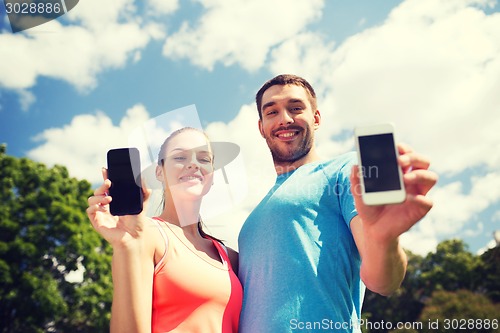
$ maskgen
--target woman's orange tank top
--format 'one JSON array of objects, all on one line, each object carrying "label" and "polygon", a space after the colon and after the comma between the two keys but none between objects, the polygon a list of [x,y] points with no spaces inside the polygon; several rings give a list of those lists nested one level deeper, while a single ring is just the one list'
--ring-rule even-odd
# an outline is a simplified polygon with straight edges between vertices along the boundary
[{"label": "woman's orange tank top", "polygon": [[219,242],[212,240],[222,259],[222,263],[211,263],[200,257],[189,248],[168,228],[161,227],[165,222],[158,218],[155,218],[166,243],[166,253],[155,268],[153,282],[152,333],[169,332],[210,333],[237,333],[243,293],[241,284],[232,268],[225,250]]}]

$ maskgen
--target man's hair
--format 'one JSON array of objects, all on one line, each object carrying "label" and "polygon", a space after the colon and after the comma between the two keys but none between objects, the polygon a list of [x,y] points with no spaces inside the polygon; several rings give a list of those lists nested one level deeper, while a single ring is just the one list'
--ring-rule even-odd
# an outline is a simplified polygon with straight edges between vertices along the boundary
[{"label": "man's hair", "polygon": [[295,85],[303,87],[307,92],[309,96],[309,100],[314,111],[317,107],[316,96],[315,92],[313,88],[304,78],[291,74],[281,74],[267,81],[263,85],[259,90],[256,95],[256,102],[259,115],[259,118],[262,119],[262,97],[266,90],[275,85]]}]

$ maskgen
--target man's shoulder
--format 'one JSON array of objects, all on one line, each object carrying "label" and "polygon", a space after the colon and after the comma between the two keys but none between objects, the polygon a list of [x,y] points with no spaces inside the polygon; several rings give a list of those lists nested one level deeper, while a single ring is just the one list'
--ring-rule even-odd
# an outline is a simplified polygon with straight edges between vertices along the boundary
[{"label": "man's shoulder", "polygon": [[330,170],[330,172],[343,172],[348,171],[349,173],[352,166],[357,163],[357,157],[355,152],[348,152],[339,155],[333,158],[326,160],[322,165],[325,170]]}]

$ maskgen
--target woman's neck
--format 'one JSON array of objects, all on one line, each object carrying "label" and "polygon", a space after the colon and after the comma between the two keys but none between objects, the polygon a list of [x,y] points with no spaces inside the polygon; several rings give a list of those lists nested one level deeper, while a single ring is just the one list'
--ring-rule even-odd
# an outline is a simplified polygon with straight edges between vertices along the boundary
[{"label": "woman's neck", "polygon": [[176,225],[180,227],[184,230],[194,234],[198,234],[198,222],[200,217],[200,213],[201,201],[183,200],[175,200],[175,203],[171,200],[167,202],[166,201],[163,210],[159,217],[168,222],[172,224]]}]

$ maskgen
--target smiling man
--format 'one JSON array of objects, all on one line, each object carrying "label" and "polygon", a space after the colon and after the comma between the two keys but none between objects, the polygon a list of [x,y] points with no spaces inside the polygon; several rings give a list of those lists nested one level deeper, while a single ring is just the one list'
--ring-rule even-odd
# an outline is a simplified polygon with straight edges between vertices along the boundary
[{"label": "smiling man", "polygon": [[[303,87],[295,85],[273,85],[263,92],[261,99],[267,101],[262,107],[262,111],[259,112],[259,129],[261,134],[266,140],[271,152],[275,165],[282,166],[287,166],[290,162],[298,161],[307,156],[309,160],[313,160],[317,158],[314,147],[314,141],[313,130],[316,130],[319,126],[321,119],[319,111],[315,109],[315,100]],[[283,109],[287,112],[279,112],[279,109]],[[311,112],[303,112],[311,108]],[[307,105],[314,105],[313,109]]]},{"label": "smiling man", "polygon": [[321,116],[317,106],[314,89],[305,79],[292,75],[280,75],[265,83],[257,93],[256,100],[259,117],[258,126],[270,149],[277,174],[276,183],[249,216],[242,228],[239,238],[239,277],[244,287],[244,296],[239,333],[267,333],[301,331],[315,332],[319,331],[360,332],[361,308],[366,284],[369,289],[383,295],[391,294],[399,287],[406,271],[407,258],[399,243],[399,236],[408,230],[432,209],[432,201],[425,196],[438,180],[436,174],[428,170],[429,161],[406,146],[398,145],[400,153],[399,163],[403,170],[407,196],[405,201],[399,205],[365,206],[356,190],[359,186],[358,170],[354,153],[344,154],[325,161],[316,153],[314,134],[321,124]]}]

